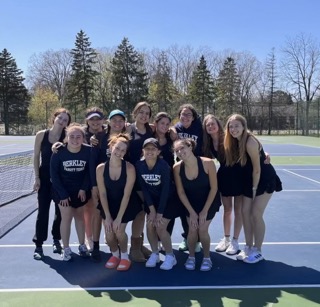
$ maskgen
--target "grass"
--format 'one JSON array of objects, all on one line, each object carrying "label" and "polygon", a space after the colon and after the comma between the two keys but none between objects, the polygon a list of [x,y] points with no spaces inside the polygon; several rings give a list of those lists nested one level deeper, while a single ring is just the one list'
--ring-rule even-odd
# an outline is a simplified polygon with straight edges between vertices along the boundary
[{"label": "grass", "polygon": [[193,289],[185,290],[133,290],[123,291],[119,290],[111,291],[87,291],[83,290],[77,291],[49,291],[39,292],[33,291],[4,293],[0,293],[2,307],[39,306],[45,307],[48,306],[67,306],[71,307],[76,306],[128,306],[132,307],[175,306],[216,306],[220,307],[224,306],[228,307],[235,306],[286,306],[291,307],[299,306],[308,307],[320,305],[319,288],[301,288],[279,289],[275,288],[273,289],[209,289],[197,290]]}]

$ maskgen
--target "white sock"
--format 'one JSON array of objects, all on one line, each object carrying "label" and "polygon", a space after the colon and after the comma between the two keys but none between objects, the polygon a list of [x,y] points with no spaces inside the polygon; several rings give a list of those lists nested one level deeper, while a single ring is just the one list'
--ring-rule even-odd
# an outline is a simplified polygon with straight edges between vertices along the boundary
[{"label": "white sock", "polygon": [[120,258],[120,254],[119,250],[114,251],[116,252],[112,252],[112,255],[118,258]]},{"label": "white sock", "polygon": [[121,259],[129,260],[128,253],[126,252],[122,253],[121,251]]}]

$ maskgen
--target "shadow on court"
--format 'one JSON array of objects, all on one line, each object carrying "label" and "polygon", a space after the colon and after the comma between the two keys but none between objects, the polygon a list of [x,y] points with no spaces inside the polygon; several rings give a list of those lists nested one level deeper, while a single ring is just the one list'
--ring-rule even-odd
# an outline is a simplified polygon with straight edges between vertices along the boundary
[{"label": "shadow on court", "polygon": [[77,285],[84,288],[110,287],[111,288],[123,288],[127,289],[139,287],[149,288],[174,287],[218,287],[249,286],[306,285],[318,285],[320,281],[320,272],[311,268],[302,266],[300,267],[293,266],[280,262],[266,260],[254,265],[247,264],[213,252],[210,254],[213,261],[213,269],[209,272],[203,272],[199,271],[199,267],[202,255],[197,255],[197,267],[195,271],[189,271],[184,268],[184,262],[189,254],[175,251],[178,263],[171,271],[163,271],[158,268],[145,268],[144,263],[133,263],[131,269],[126,272],[117,272],[116,270],[104,269],[104,263],[111,254],[103,253],[103,261],[97,264],[93,263],[88,259],[83,259],[76,255],[73,262],[65,262],[46,256],[44,262],[59,274],[72,285]]}]

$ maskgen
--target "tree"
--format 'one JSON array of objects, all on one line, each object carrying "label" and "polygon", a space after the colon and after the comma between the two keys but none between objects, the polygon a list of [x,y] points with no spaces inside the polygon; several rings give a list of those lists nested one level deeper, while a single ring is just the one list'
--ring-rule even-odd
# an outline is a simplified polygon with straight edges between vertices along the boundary
[{"label": "tree", "polygon": [[49,116],[55,112],[53,111],[61,106],[58,96],[53,92],[50,89],[38,87],[34,92],[32,96],[28,114],[29,119],[32,121],[33,125],[37,125],[41,127],[37,130],[47,128],[50,120]]},{"label": "tree", "polygon": [[72,107],[77,113],[77,104],[83,104],[87,108],[90,103],[90,99],[93,94],[94,80],[97,74],[98,73],[94,70],[94,66],[97,61],[97,55],[96,51],[92,48],[88,38],[84,31],[80,30],[76,37],[75,48],[71,50],[71,54],[73,58],[72,67],[71,77],[68,83],[68,97],[73,103]]},{"label": "tree", "polygon": [[203,119],[206,112],[214,112],[214,107],[213,103],[216,96],[216,90],[215,92],[214,82],[210,72],[207,68],[207,64],[203,54],[200,59],[199,64],[196,69],[193,73],[192,80],[189,89],[188,96],[194,105],[200,109],[202,117]]},{"label": "tree", "polygon": [[272,111],[275,93],[276,85],[276,80],[277,76],[276,69],[276,60],[274,50],[273,48],[271,52],[268,56],[267,62],[266,65],[267,76],[269,85],[268,106],[268,135],[271,135],[273,116],[273,111]]},{"label": "tree", "polygon": [[118,47],[111,62],[111,70],[113,74],[113,94],[114,100],[118,105],[122,109],[129,115],[137,102],[141,101],[146,99],[148,95],[147,74],[145,71],[144,62],[142,57],[129,42],[128,38],[124,38]]},{"label": "tree", "polygon": [[216,108],[218,115],[224,118],[229,115],[235,112],[239,111],[240,95],[240,82],[239,77],[234,59],[228,56],[223,65],[223,67],[220,71],[216,82],[217,92],[217,99]]},{"label": "tree", "polygon": [[53,92],[56,93],[61,104],[63,105],[66,99],[66,83],[69,78],[70,80],[71,71],[72,57],[69,49],[62,49],[57,51],[49,50],[39,54],[40,55],[33,55],[30,60],[31,65],[28,68],[28,73],[27,78],[28,84],[31,88],[35,89],[40,87],[49,89]]},{"label": "tree", "polygon": [[320,85],[320,45],[312,38],[304,34],[300,34],[293,38],[289,38],[282,50],[284,57],[281,62],[282,66],[282,71],[289,84],[294,92],[294,96],[298,103],[302,103],[305,105],[302,124],[303,124],[303,135],[309,135],[309,112],[310,106],[317,93],[319,93]]},{"label": "tree", "polygon": [[24,79],[22,76],[22,71],[17,68],[16,61],[5,48],[0,54],[0,103],[1,119],[4,123],[5,127],[5,134],[9,136],[10,129],[16,129],[19,133],[20,126],[27,123],[27,113],[29,102],[29,97],[28,92],[26,88],[23,83]]},{"label": "tree", "polygon": [[113,100],[112,91],[112,82],[111,61],[113,57],[114,51],[104,48],[99,50],[97,58],[97,62],[95,65],[95,69],[98,73],[95,79],[95,100],[98,102],[95,104],[106,112],[110,111],[117,108]]},{"label": "tree", "polygon": [[177,96],[177,91],[174,86],[171,77],[171,73],[170,68],[168,64],[168,59],[166,53],[162,51],[159,55],[158,60],[158,64],[155,72],[153,76],[151,76],[151,82],[149,91],[149,95],[150,101],[156,105],[158,112],[164,111],[171,114],[172,110],[173,99]]}]

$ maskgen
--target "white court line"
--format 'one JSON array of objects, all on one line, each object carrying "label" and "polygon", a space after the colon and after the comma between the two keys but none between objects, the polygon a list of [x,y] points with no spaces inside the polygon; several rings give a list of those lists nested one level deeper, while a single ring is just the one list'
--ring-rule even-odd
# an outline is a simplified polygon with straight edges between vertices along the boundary
[{"label": "white court line", "polygon": [[[306,241],[308,242],[264,242],[263,245],[320,245],[320,242],[311,242]],[[17,245],[7,244],[8,245],[3,244],[5,245],[0,245],[0,248],[19,248],[34,247],[34,244],[15,244]],[[52,244],[45,244],[42,246],[47,247],[52,247]],[[215,246],[220,242],[215,242],[217,243],[210,243],[211,246]],[[178,246],[181,244],[179,243],[172,243],[173,246]],[[70,244],[70,246],[75,247],[76,247],[80,244]],[[108,246],[105,244],[100,244],[100,246]],[[245,242],[241,242],[238,244],[245,244]],[[149,246],[149,244],[145,244],[143,245]],[[129,246],[131,245],[129,244],[128,244]]]},{"label": "white court line", "polygon": [[[286,170],[295,171],[320,171],[320,168],[290,168]],[[283,170],[281,171],[285,170],[282,168],[278,168],[278,170]]]},{"label": "white court line", "polygon": [[286,172],[294,175],[301,178],[306,179],[312,182],[320,184],[320,181],[315,180],[305,176],[300,175],[294,172],[290,171],[286,169],[284,169],[282,170]]},{"label": "white court line", "polygon": [[281,191],[282,192],[320,192],[320,190],[318,189],[299,190],[290,190],[286,189]]},{"label": "white court line", "polygon": [[17,146],[19,144],[11,144],[7,145],[1,145],[1,148],[13,146]]},{"label": "white court line", "polygon": [[140,290],[170,290],[203,289],[265,289],[294,288],[320,288],[320,284],[283,284],[279,285],[253,285],[231,286],[191,286],[157,287],[106,287],[84,288],[77,287],[71,288],[30,288],[4,289],[0,289],[0,293],[11,292],[45,292],[43,291],[55,292],[59,291],[61,292],[84,291],[110,291],[121,290],[125,291]]},{"label": "white court line", "polygon": [[304,152],[298,153],[300,152],[295,152],[294,154],[291,152],[272,152],[271,160],[273,156],[288,156],[292,157],[299,156],[308,156],[306,157],[313,156],[318,156],[319,153],[318,152],[308,153]]}]

